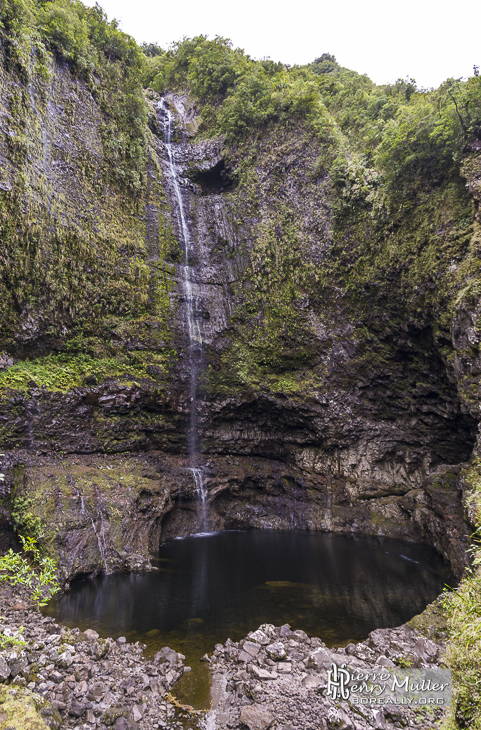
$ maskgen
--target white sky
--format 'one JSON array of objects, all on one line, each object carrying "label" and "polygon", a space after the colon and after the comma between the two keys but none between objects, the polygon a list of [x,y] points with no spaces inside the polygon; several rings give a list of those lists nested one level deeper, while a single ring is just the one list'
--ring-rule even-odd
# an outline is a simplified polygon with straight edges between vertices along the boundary
[{"label": "white sky", "polygon": [[[121,28],[140,42],[157,42],[164,48],[183,37],[203,34],[212,38],[217,35],[226,37],[254,58],[267,57],[290,64],[305,64],[327,51],[336,56],[339,63],[360,73],[367,73],[376,83],[386,83],[408,76],[414,78],[420,87],[435,87],[448,77],[466,77],[472,74],[474,64],[481,66],[481,0],[403,0],[329,0],[322,3],[305,0],[222,0],[189,0],[161,2],[153,0],[98,0],[110,19],[115,18],[121,21]],[[96,0],[85,0],[87,5],[94,5]]]}]

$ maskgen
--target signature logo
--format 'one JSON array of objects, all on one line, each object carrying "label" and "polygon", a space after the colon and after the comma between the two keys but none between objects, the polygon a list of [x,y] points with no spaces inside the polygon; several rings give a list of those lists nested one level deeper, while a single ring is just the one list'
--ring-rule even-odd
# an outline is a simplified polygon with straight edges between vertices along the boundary
[{"label": "signature logo", "polygon": [[348,685],[351,680],[351,675],[348,669],[346,669],[346,664],[344,663],[339,667],[333,663],[327,673],[327,695],[335,701],[338,697],[346,700],[350,698],[350,689]]},{"label": "signature logo", "polygon": [[434,667],[422,669],[403,669],[396,667],[376,667],[365,669],[354,668],[349,669],[344,662],[339,666],[333,662],[327,672],[327,684],[326,695],[333,700],[348,700],[353,704],[367,704],[448,705],[451,701],[451,671],[438,667]]}]

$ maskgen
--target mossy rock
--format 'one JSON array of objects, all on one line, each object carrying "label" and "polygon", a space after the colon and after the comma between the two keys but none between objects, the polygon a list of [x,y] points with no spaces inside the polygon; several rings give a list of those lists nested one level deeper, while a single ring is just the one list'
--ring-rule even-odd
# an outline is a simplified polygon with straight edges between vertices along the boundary
[{"label": "mossy rock", "polygon": [[435,642],[442,643],[446,641],[448,632],[447,621],[448,617],[442,601],[443,596],[439,596],[435,601],[428,605],[422,613],[415,616],[406,624]]},{"label": "mossy rock", "polygon": [[[10,687],[0,688],[0,730],[9,730],[16,728],[23,730],[57,730],[61,723],[61,718],[58,712],[54,710],[39,696],[25,689]],[[48,717],[47,725],[43,716]]]}]

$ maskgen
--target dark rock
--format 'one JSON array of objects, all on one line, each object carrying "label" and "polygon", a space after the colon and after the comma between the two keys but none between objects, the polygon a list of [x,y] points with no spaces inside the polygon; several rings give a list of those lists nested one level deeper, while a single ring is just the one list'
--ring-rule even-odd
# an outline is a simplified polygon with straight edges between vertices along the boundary
[{"label": "dark rock", "polygon": [[68,710],[70,715],[72,715],[76,717],[82,717],[84,714],[86,710],[86,705],[83,703],[77,701],[73,701],[69,706]]},{"label": "dark rock", "polygon": [[122,716],[117,718],[113,725],[114,730],[134,730],[135,725],[124,717],[123,718]]}]

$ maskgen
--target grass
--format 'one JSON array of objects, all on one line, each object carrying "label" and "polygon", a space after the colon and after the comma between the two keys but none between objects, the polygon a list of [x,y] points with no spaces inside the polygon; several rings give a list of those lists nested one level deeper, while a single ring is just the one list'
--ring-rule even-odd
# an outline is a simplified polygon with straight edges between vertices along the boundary
[{"label": "grass", "polygon": [[481,730],[481,519],[481,460],[477,456],[465,473],[465,482],[469,490],[467,505],[477,529],[472,537],[473,541],[471,549],[472,565],[457,589],[445,595],[444,604],[448,617],[448,640],[445,661],[453,673],[453,702],[451,714],[442,730],[453,730],[457,728],[475,730]]},{"label": "grass", "polygon": [[[151,378],[146,369],[147,364],[141,360],[135,361],[132,356],[118,355],[114,357],[95,358],[86,354],[70,355],[61,353],[51,354],[41,358],[18,362],[0,373],[0,391],[5,389],[20,390],[27,390],[32,387],[44,387],[50,390],[65,391],[82,384],[89,375],[100,381],[108,377],[114,377],[127,376],[131,379],[142,378]],[[156,361],[160,358],[157,353]]]}]

